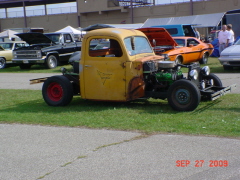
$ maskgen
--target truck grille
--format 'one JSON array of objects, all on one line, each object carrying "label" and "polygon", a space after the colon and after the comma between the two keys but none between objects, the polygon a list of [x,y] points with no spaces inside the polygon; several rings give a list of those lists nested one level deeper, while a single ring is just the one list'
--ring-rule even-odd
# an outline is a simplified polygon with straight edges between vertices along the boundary
[{"label": "truck grille", "polygon": [[29,50],[27,51],[16,51],[16,58],[21,59],[28,59],[37,58],[37,51],[35,50],[30,50],[32,51]]}]

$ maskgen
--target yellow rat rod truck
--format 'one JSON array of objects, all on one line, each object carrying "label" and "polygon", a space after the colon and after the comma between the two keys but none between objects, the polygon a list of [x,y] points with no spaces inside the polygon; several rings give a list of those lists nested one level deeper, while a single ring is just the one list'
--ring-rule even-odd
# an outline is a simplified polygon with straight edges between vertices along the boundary
[{"label": "yellow rat rod truck", "polygon": [[[222,87],[222,82],[216,75],[211,74],[208,66],[201,68],[199,64],[195,63],[188,65],[177,64],[173,61],[165,61],[164,57],[155,55],[153,50],[146,36],[141,32],[137,30],[132,30],[112,28],[106,28],[91,31],[86,34],[83,39],[81,52],[77,62],[73,63],[74,68],[73,72],[68,71],[64,68],[61,69],[63,75],[49,77],[29,80],[31,84],[43,82],[42,93],[44,99],[47,104],[51,106],[64,106],[70,103],[74,95],[78,95],[84,99],[102,101],[114,101],[123,102],[135,100],[141,98],[150,98],[167,99],[169,104],[174,110],[181,111],[192,111],[197,107],[201,99],[214,100],[231,91],[232,86]],[[181,67],[188,68],[187,78],[181,71]],[[91,46],[97,43],[97,46]]]}]

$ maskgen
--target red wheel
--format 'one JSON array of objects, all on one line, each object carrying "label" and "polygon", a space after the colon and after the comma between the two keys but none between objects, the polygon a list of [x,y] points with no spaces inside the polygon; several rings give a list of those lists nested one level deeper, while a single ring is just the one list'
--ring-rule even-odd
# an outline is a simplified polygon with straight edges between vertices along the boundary
[{"label": "red wheel", "polygon": [[46,103],[51,106],[64,106],[70,103],[73,97],[73,87],[69,79],[64,76],[55,76],[51,77],[46,80],[43,85],[42,92],[43,97]]},{"label": "red wheel", "polygon": [[61,99],[63,96],[63,90],[62,88],[58,83],[54,82],[50,84],[47,89],[47,93],[49,98],[53,101],[57,101],[61,100]]}]

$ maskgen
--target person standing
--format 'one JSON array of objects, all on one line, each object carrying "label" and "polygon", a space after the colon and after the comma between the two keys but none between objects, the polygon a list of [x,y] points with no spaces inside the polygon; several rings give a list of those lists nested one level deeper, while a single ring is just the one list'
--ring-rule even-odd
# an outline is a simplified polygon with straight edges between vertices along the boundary
[{"label": "person standing", "polygon": [[196,29],[198,28],[194,28],[196,34],[196,38],[200,40],[200,34],[198,30]]},{"label": "person standing", "polygon": [[223,24],[222,29],[218,34],[219,49],[219,56],[223,50],[227,47],[227,41],[229,37],[229,32],[227,31],[227,27],[228,26],[224,25]]},{"label": "person standing", "polygon": [[232,26],[233,25],[229,24],[227,26],[228,33],[229,31],[227,42],[227,47],[231,46],[232,44],[233,46],[234,41],[235,41],[233,29],[232,31]]}]

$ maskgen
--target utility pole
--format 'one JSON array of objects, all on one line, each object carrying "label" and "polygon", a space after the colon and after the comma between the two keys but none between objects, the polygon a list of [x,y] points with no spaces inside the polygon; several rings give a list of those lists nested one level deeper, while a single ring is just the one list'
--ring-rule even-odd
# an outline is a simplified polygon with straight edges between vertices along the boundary
[{"label": "utility pole", "polygon": [[[81,27],[81,23],[79,22],[81,22],[79,10],[79,5],[78,0],[76,1],[77,9],[77,22],[78,20],[77,24],[78,22],[78,27]],[[85,3],[86,3],[86,2],[85,1]]]},{"label": "utility pole", "polygon": [[23,5],[24,13],[24,18],[25,28],[27,28],[27,24],[26,13],[25,1],[23,1]]},{"label": "utility pole", "polygon": [[194,15],[193,12],[193,2],[194,1],[190,0],[190,15]]},{"label": "utility pole", "polygon": [[133,12],[133,0],[131,0],[131,5],[130,3],[131,9],[131,23],[133,24],[134,23]]}]

